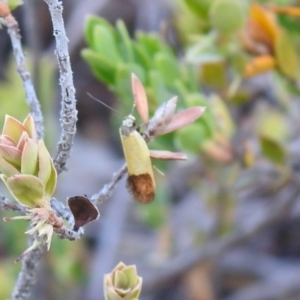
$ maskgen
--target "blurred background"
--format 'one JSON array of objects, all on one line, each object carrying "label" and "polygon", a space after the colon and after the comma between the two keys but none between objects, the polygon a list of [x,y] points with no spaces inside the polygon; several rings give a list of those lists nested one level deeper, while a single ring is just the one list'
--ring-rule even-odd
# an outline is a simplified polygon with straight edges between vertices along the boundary
[{"label": "blurred background", "polygon": [[[103,275],[110,272],[119,261],[137,265],[138,274],[143,277],[141,300],[173,299],[202,300],[251,300],[300,299],[300,204],[299,200],[300,182],[300,121],[299,116],[300,0],[253,1],[247,0],[85,0],[63,0],[64,15],[77,98],[78,120],[78,131],[71,157],[67,163],[67,171],[60,175],[55,197],[65,203],[67,197],[84,194],[91,196],[100,190],[122,166],[124,161],[118,131],[123,119],[89,97],[89,93],[120,112],[123,117],[131,113],[132,101],[130,75],[133,71],[145,85],[151,115],[159,105],[174,96],[178,96],[178,110],[197,105],[207,107],[204,115],[192,125],[162,137],[149,144],[151,149],[185,152],[189,156],[187,162],[153,162],[165,175],[155,172],[157,189],[155,201],[147,206],[134,201],[126,188],[126,178],[116,185],[111,199],[98,206],[101,214],[100,219],[87,226],[83,238],[75,242],[53,239],[51,250],[41,260],[37,283],[31,299],[85,299],[90,300],[103,299]],[[28,66],[43,110],[46,132],[45,141],[54,157],[60,133],[60,90],[51,21],[47,5],[42,1],[28,0],[12,12],[20,24],[23,44]],[[7,113],[21,120],[27,115],[28,109],[21,80],[18,76],[9,38],[5,27],[0,29],[0,124]],[[26,222],[0,223],[0,300],[9,298],[21,265],[13,261],[26,247]],[[1,210],[1,217],[14,215]],[[9,196],[1,183],[0,192]]]}]

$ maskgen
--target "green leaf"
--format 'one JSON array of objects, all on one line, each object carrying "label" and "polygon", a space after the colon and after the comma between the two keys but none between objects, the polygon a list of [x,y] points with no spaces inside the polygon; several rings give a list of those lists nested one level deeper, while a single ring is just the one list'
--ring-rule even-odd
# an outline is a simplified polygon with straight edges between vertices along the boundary
[{"label": "green leaf", "polygon": [[239,0],[215,0],[210,7],[209,16],[210,14],[210,20],[213,27],[218,30],[222,33],[228,34],[229,33],[233,33],[239,30],[243,27],[245,20],[245,13],[241,4]]},{"label": "green leaf", "polygon": [[87,61],[96,77],[105,83],[109,85],[114,83],[115,75],[117,66],[111,61],[105,57],[100,55],[93,51],[89,49],[83,49],[81,53],[82,57]]},{"label": "green leaf", "polygon": [[57,173],[53,162],[51,159],[51,173],[48,181],[45,188],[45,193],[48,195],[52,196],[55,191],[57,182]]},{"label": "green leaf", "polygon": [[92,49],[98,54],[104,57],[109,60],[113,63],[116,64],[122,61],[122,58],[118,50],[116,38],[111,34],[110,30],[105,27],[100,25],[96,25],[93,31],[93,37],[94,41],[93,42]]},{"label": "green leaf", "polygon": [[36,132],[35,125],[33,117],[29,114],[24,121],[23,124],[28,134],[28,136],[34,140],[36,140]]},{"label": "green leaf", "polygon": [[176,140],[179,145],[180,148],[190,152],[193,153],[199,153],[202,145],[204,141],[205,141],[209,138],[209,134],[207,130],[203,124],[198,124],[194,123],[177,131],[176,134]]},{"label": "green leaf", "polygon": [[116,24],[116,27],[119,38],[120,46],[120,51],[122,55],[123,60],[126,62],[134,62],[134,53],[133,48],[132,41],[125,26],[123,21],[122,20],[118,20]]},{"label": "green leaf", "polygon": [[105,19],[89,15],[91,16],[87,16],[85,23],[84,32],[85,38],[89,46],[92,47],[94,42],[94,33],[93,33],[96,26],[98,25],[107,29],[110,33],[112,35],[116,38],[115,30],[113,26],[106,21]]},{"label": "green leaf", "polygon": [[144,69],[150,69],[152,65],[152,59],[142,45],[135,42],[132,44],[136,63],[137,63],[142,66],[143,66]]},{"label": "green leaf", "polygon": [[234,133],[235,129],[234,127],[234,123],[227,107],[224,101],[217,95],[212,95],[209,100],[209,101],[213,115],[219,130],[222,134],[222,136],[226,137],[228,139],[232,137]]},{"label": "green leaf", "polygon": [[6,145],[2,144],[0,144],[0,157],[1,157],[7,162],[12,165],[16,168],[19,169],[21,164],[21,158],[22,154],[20,150],[13,146]]},{"label": "green leaf", "polygon": [[164,81],[169,88],[174,86],[174,82],[177,78],[181,77],[180,70],[177,61],[174,57],[172,54],[172,56],[166,53],[158,53],[154,58],[154,63],[157,69],[162,75]]},{"label": "green leaf", "polygon": [[[199,83],[198,81],[196,68],[193,65],[189,64],[185,64],[183,67],[182,75],[181,79],[182,77],[183,82],[188,90],[189,93],[194,92],[198,93],[199,95]],[[177,80],[178,82],[178,79]]]},{"label": "green leaf", "polygon": [[296,79],[299,74],[299,64],[295,48],[294,47],[293,42],[290,37],[288,33],[282,30],[279,34],[275,42],[275,54],[277,63],[281,72],[286,76],[292,79]]},{"label": "green leaf", "polygon": [[[131,75],[132,73],[136,74],[139,79],[143,82],[144,82],[145,78],[145,72],[142,67],[137,64],[133,63],[126,63],[128,64],[123,64],[118,66],[116,73],[115,80],[115,84],[114,88],[118,91],[119,95],[123,95],[127,98],[132,99],[131,82]],[[131,108],[133,104],[133,102],[132,101],[130,104]]]},{"label": "green leaf", "polygon": [[44,186],[40,179],[32,175],[28,175],[18,174],[20,175],[15,175],[6,179],[6,184],[9,190],[20,204],[33,208],[39,206],[43,206]]},{"label": "green leaf", "polygon": [[123,271],[116,270],[114,274],[114,280],[113,284],[116,289],[123,289],[125,290],[129,288],[131,286],[128,286],[128,281],[126,276],[123,272]]},{"label": "green leaf", "polygon": [[215,120],[211,109],[210,104],[207,100],[206,102],[204,98],[201,94],[197,93],[199,94],[189,94],[185,99],[187,106],[187,107],[198,106],[205,106],[206,108],[205,113],[197,120],[196,120],[194,124],[201,124],[202,127],[203,125],[203,129],[201,129],[201,133],[203,131],[205,137],[208,139],[212,138],[212,137],[217,129],[217,125]]},{"label": "green leaf", "polygon": [[209,9],[210,6],[213,1],[214,0],[184,0],[185,3],[194,14],[198,17],[202,19],[205,18],[207,18]]},{"label": "green leaf", "polygon": [[278,20],[280,25],[285,28],[285,29],[291,33],[294,33],[298,35],[299,31],[300,31],[300,27],[299,18],[297,18],[287,15],[282,14],[278,14],[277,17]]},{"label": "green leaf", "polygon": [[45,192],[46,194],[51,196],[54,192],[56,187],[57,175],[53,162],[47,149],[43,141],[44,140],[40,140],[38,144],[38,151],[39,167],[39,171],[38,176],[45,186]]},{"label": "green leaf", "polygon": [[17,145],[17,143],[21,136],[24,131],[26,131],[26,129],[23,124],[13,117],[9,116],[10,115],[5,115],[5,119],[2,132],[2,135],[6,135],[9,136]]},{"label": "green leaf", "polygon": [[164,43],[163,42],[158,35],[140,32],[138,32],[137,37],[137,43],[138,43],[147,51],[149,56],[152,57],[157,53],[160,52],[170,53],[172,56],[173,52],[170,47],[169,47]]},{"label": "green leaf", "polygon": [[265,136],[260,136],[260,141],[261,151],[264,156],[265,156],[274,163],[277,164],[285,164],[286,160],[286,153],[285,149],[282,144],[277,141]]},{"label": "green leaf", "polygon": [[23,1],[21,0],[8,0],[8,4],[9,8],[11,11],[15,9],[19,6],[23,4]]},{"label": "green leaf", "polygon": [[123,300],[124,298],[118,295],[116,291],[111,287],[107,287],[106,289],[105,287],[105,300]]},{"label": "green leaf", "polygon": [[28,138],[24,145],[24,147],[22,152],[21,169],[21,173],[24,174],[37,175],[38,171],[38,147],[36,142],[32,139]]},{"label": "green leaf", "polygon": [[224,62],[215,62],[205,63],[201,66],[200,77],[201,82],[213,88],[224,88],[227,86],[226,73],[226,68]]},{"label": "green leaf", "polygon": [[136,285],[138,281],[138,279],[136,267],[135,265],[131,265],[129,266],[128,266],[122,270],[123,274],[126,276],[127,280],[128,284],[127,282],[128,287],[134,288]]},{"label": "green leaf", "polygon": [[8,177],[15,175],[20,173],[18,169],[13,166],[13,165],[9,163],[1,156],[0,157],[0,172]]},{"label": "green leaf", "polygon": [[149,88],[149,92],[153,96],[148,99],[150,111],[153,112],[156,110],[159,105],[166,101],[170,99],[175,94],[170,93],[166,86],[163,76],[159,70],[151,70],[149,73],[149,84],[151,88]]},{"label": "green leaf", "polygon": [[283,142],[287,140],[290,134],[290,131],[287,117],[278,110],[276,109],[268,108],[268,110],[261,113],[262,114],[257,114],[256,120],[255,121],[255,125],[257,129],[258,134],[262,136],[267,137],[273,140],[276,140],[280,142]]}]

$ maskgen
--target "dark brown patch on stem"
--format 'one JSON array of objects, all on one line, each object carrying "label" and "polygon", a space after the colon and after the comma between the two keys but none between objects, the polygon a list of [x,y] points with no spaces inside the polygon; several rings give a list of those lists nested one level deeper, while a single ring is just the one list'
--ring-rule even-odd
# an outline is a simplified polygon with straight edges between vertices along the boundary
[{"label": "dark brown patch on stem", "polygon": [[146,204],[152,202],[154,198],[155,194],[155,190],[154,183],[150,175],[148,174],[142,174],[138,175],[129,175],[127,181],[127,186],[130,191],[133,195],[135,199],[144,204]]}]

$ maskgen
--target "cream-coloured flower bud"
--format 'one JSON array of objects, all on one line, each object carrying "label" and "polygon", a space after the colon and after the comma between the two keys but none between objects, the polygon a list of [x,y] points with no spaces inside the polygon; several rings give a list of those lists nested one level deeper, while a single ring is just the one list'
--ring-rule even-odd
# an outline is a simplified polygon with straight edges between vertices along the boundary
[{"label": "cream-coloured flower bud", "polygon": [[123,262],[120,262],[113,270],[112,272],[104,276],[104,292],[105,300],[120,300],[124,299],[129,300],[138,300],[141,291],[142,283],[142,278],[137,275],[137,271],[135,265],[126,266]]}]

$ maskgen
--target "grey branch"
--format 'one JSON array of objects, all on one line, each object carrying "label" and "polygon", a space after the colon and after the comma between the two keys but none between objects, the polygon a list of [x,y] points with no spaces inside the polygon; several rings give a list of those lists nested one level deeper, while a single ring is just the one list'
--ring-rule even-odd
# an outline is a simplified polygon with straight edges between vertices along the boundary
[{"label": "grey branch", "polygon": [[121,179],[126,172],[127,170],[127,166],[125,163],[117,172],[113,174],[111,181],[107,184],[96,194],[91,197],[91,201],[92,201],[96,203],[102,203],[109,198],[110,198],[113,190],[118,181],[121,180]]},{"label": "grey branch", "polygon": [[80,238],[80,236],[83,232],[83,230],[75,231],[74,231],[63,226],[63,227],[58,229],[54,229],[57,234],[58,238],[61,239],[67,239],[72,241]]},{"label": "grey branch", "polygon": [[73,223],[74,225],[74,218],[69,208],[60,201],[54,198],[52,198],[51,201],[51,206],[53,210],[57,213],[57,215],[61,217],[68,222],[68,223],[71,227]]},{"label": "grey branch", "polygon": [[[11,300],[23,300],[30,299],[32,288],[36,282],[36,275],[39,262],[42,255],[44,253],[45,247],[44,245],[39,245],[38,247],[28,253],[22,260],[22,268],[19,274],[12,296]],[[28,239],[28,243],[32,243],[33,239],[32,237]]]},{"label": "grey branch", "polygon": [[73,82],[73,77],[68,49],[68,39],[65,32],[64,21],[62,15],[63,7],[61,2],[57,0],[44,0],[48,5],[53,25],[53,32],[56,42],[56,54],[58,62],[60,77],[59,81],[61,86],[61,94],[62,98],[61,103],[62,106],[61,111],[61,123],[62,131],[60,140],[58,144],[58,151],[55,157],[54,163],[56,168],[59,173],[65,169],[66,162],[70,154],[73,144],[74,137],[76,132],[77,112],[76,107],[75,88]]},{"label": "grey branch", "polygon": [[13,202],[11,201],[1,194],[0,195],[0,210],[6,210],[18,212],[22,214],[24,214],[26,213],[26,209],[23,206],[16,202]]},{"label": "grey branch", "polygon": [[30,74],[27,70],[25,66],[25,58],[22,50],[21,41],[21,36],[19,32],[19,26],[17,22],[10,12],[7,15],[0,19],[2,24],[4,24],[8,29],[8,33],[10,37],[12,45],[13,51],[17,66],[17,70],[20,76],[23,83],[26,94],[26,99],[28,104],[35,123],[37,134],[38,139],[43,138],[44,131],[43,118],[41,110],[39,101],[38,101],[34,87],[32,83]]}]

